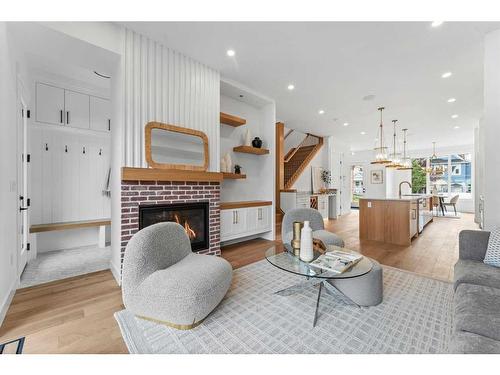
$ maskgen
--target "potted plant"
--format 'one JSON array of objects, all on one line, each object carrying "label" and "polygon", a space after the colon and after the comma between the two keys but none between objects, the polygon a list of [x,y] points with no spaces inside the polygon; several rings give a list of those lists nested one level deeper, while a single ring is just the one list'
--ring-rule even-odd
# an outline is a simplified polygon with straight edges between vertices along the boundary
[{"label": "potted plant", "polygon": [[325,188],[322,188],[321,191],[326,193],[328,190],[328,188],[332,181],[331,172],[328,170],[323,170],[321,173],[321,179],[325,185]]}]

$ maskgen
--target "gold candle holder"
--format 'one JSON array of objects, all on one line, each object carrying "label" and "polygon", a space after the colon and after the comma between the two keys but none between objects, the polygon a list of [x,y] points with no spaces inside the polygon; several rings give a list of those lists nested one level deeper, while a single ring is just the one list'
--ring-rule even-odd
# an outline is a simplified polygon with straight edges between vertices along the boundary
[{"label": "gold candle holder", "polygon": [[295,221],[297,222],[293,222],[293,238],[291,242],[292,250],[293,248],[294,255],[298,257],[300,254],[300,246],[301,230],[303,226],[303,222],[299,222]]}]

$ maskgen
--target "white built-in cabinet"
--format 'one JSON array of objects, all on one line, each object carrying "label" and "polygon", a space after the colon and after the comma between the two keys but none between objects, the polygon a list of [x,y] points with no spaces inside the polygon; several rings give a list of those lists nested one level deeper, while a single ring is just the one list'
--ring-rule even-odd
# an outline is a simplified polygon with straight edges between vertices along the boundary
[{"label": "white built-in cabinet", "polygon": [[109,100],[97,97],[90,96],[90,129],[98,131],[109,131],[111,126],[110,113],[110,105]]},{"label": "white built-in cabinet", "polygon": [[89,129],[97,131],[109,131],[111,123],[110,116],[110,103],[108,99],[102,98],[40,82],[36,82],[36,105],[35,116],[36,122],[40,123],[56,125],[63,125],[69,127],[83,129]]},{"label": "white built-in cabinet", "polygon": [[253,207],[230,209],[221,210],[221,241],[227,241],[262,233],[267,232],[272,230],[271,215],[272,206],[263,206],[261,207]]}]

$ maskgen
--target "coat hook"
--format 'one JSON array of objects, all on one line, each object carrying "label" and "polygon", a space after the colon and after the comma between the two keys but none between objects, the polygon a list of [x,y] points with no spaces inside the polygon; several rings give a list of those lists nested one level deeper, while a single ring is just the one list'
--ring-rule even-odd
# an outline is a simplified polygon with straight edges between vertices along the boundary
[{"label": "coat hook", "polygon": [[48,151],[48,143],[45,143],[45,150]]},{"label": "coat hook", "polygon": [[65,150],[66,154],[68,152],[68,148],[66,144],[65,146]]},{"label": "coat hook", "polygon": [[86,152],[85,146],[83,146],[83,154],[87,153]]},{"label": "coat hook", "polygon": [[99,155],[102,155],[102,149],[99,150]]}]

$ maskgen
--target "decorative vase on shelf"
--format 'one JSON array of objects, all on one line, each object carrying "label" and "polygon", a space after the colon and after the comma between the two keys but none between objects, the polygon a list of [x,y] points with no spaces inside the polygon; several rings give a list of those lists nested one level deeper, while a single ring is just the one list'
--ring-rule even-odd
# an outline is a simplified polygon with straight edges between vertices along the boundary
[{"label": "decorative vase on shelf", "polygon": [[247,146],[251,146],[252,144],[252,142],[251,133],[249,129],[247,129],[246,132],[245,136],[245,140],[244,145]]},{"label": "decorative vase on shelf", "polygon": [[262,146],[262,141],[259,137],[255,137],[253,141],[252,142],[252,146],[256,148],[261,148]]},{"label": "decorative vase on shelf", "polygon": [[223,157],[220,162],[220,171],[224,173],[227,171],[227,167],[225,159],[225,157]]},{"label": "decorative vase on shelf", "polygon": [[311,262],[314,258],[313,247],[312,230],[309,221],[304,221],[304,225],[301,230],[300,251],[300,259],[305,262]]},{"label": "decorative vase on shelf", "polygon": [[234,173],[237,174],[241,174],[241,166],[237,164],[234,167]]},{"label": "decorative vase on shelf", "polygon": [[232,161],[231,157],[229,153],[226,153],[225,157],[224,155],[224,159],[226,164],[226,172],[231,173],[232,171]]}]

